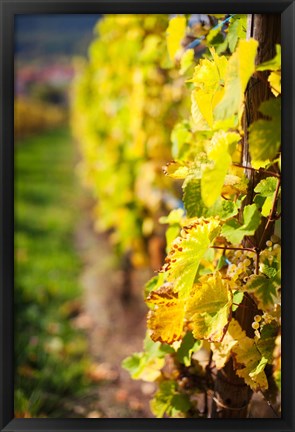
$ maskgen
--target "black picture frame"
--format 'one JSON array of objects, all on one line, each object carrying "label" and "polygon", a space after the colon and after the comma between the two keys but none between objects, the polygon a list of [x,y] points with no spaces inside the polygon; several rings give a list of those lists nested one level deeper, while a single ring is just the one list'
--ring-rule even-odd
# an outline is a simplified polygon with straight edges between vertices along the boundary
[{"label": "black picture frame", "polygon": [[[0,302],[0,354],[1,358],[0,381],[1,390],[0,403],[0,429],[5,432],[20,431],[26,432],[39,431],[129,431],[199,431],[285,431],[295,431],[294,392],[295,388],[294,373],[294,309],[294,262],[294,208],[295,176],[292,169],[295,165],[295,137],[294,133],[295,103],[294,79],[295,75],[294,35],[295,31],[295,1],[285,0],[234,1],[210,0],[203,1],[193,0],[178,1],[172,0],[131,0],[127,1],[107,0],[103,1],[95,0],[80,1],[76,0],[36,0],[28,1],[0,0],[0,25],[1,37],[0,44],[1,66],[0,108],[1,116],[1,181],[0,204],[1,211],[0,256],[1,295]],[[283,66],[282,85],[283,89],[282,130],[283,135],[282,170],[282,188],[283,222],[282,226],[283,258],[283,287],[282,304],[283,310],[282,353],[282,417],[277,419],[105,419],[14,419],[13,363],[13,298],[14,276],[14,179],[13,132],[14,62],[14,15],[19,14],[32,14],[133,13],[202,13],[280,13],[282,22],[282,62]]]}]

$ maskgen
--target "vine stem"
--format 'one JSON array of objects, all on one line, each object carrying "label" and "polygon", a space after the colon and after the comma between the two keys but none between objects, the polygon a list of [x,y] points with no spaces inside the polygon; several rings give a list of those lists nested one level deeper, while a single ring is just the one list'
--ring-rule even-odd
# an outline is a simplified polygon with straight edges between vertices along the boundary
[{"label": "vine stem", "polygon": [[274,408],[271,403],[267,398],[261,389],[260,392],[262,395],[267,404],[270,408],[276,417],[278,418],[280,417]]},{"label": "vine stem", "polygon": [[211,246],[211,248],[225,250],[242,250],[242,251],[246,250],[252,252],[256,252],[256,249],[254,248],[237,247],[218,246]]},{"label": "vine stem", "polygon": [[280,175],[274,172],[267,170],[262,169],[264,168],[255,169],[255,168],[244,165],[243,164],[233,163],[234,166],[240,168],[250,170],[256,172],[262,172],[266,174],[270,174],[270,175],[275,177],[279,179],[281,178]]},{"label": "vine stem", "polygon": [[274,195],[274,197],[271,211],[266,224],[259,243],[258,249],[260,249],[263,243],[264,238],[270,223],[274,221],[274,216],[276,204],[277,199],[281,182],[280,178],[279,177]]}]

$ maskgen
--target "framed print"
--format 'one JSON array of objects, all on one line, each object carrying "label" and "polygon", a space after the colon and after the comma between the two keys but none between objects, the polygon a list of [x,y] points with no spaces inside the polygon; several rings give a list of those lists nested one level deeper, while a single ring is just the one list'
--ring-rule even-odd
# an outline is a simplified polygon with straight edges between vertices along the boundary
[{"label": "framed print", "polygon": [[253,4],[215,1],[139,1],[1,1],[1,375],[0,425],[2,431],[185,431],[294,431],[294,376],[294,227],[294,1],[271,0]]}]

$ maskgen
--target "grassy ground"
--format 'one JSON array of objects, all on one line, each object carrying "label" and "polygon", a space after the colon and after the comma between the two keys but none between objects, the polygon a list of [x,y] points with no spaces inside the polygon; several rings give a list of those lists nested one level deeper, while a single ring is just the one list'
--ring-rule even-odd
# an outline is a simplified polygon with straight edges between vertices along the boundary
[{"label": "grassy ground", "polygon": [[48,416],[53,417],[63,417],[61,401],[68,396],[83,393],[89,384],[85,374],[88,365],[86,337],[80,332],[72,327],[71,318],[79,312],[81,289],[78,283],[81,264],[74,248],[74,232],[79,216],[78,201],[81,194],[74,170],[75,162],[75,150],[68,131],[64,129],[52,131],[18,142],[15,149],[15,303],[15,414],[21,417],[29,416],[36,417]]}]

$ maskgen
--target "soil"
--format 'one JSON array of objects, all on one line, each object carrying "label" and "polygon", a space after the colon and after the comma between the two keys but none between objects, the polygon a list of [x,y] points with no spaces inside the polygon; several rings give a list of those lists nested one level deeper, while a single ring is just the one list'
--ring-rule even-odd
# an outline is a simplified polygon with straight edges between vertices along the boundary
[{"label": "soil", "polygon": [[123,369],[121,365],[123,359],[135,352],[141,351],[146,327],[146,317],[147,309],[143,300],[143,287],[146,281],[152,276],[149,270],[131,271],[130,276],[130,295],[127,301],[123,299],[126,292],[126,276],[123,272],[109,240],[109,236],[105,234],[98,234],[94,229],[91,214],[91,205],[87,205],[76,233],[76,247],[83,263],[83,270],[81,276],[81,284],[83,291],[83,303],[82,312],[75,318],[74,325],[85,330],[87,334],[89,343],[89,353],[93,363],[89,373],[91,379],[98,384],[80,399],[67,400],[65,408],[68,412],[68,417],[109,418],[144,418],[153,417],[149,407],[149,402],[155,390],[155,384],[132,380],[128,372]]}]

